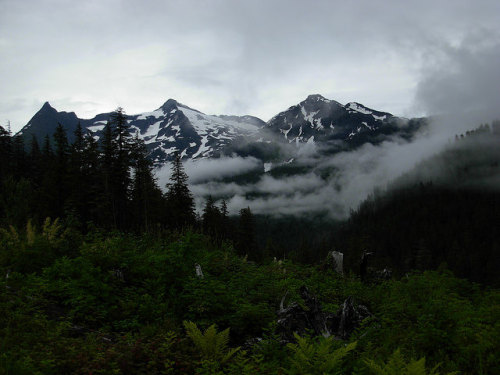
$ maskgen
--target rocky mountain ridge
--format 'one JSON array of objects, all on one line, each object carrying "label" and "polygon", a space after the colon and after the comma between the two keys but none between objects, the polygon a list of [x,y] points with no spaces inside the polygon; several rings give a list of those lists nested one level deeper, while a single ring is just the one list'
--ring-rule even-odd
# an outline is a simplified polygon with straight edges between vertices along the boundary
[{"label": "rocky mountain ridge", "polygon": [[[408,124],[411,120],[396,117],[389,113],[370,109],[359,103],[353,102],[343,105],[336,101],[327,99],[319,95],[310,95],[303,101],[278,114],[266,123],[257,117],[247,116],[207,115],[174,100],[170,99],[154,111],[127,116],[130,134],[143,139],[148,149],[151,159],[157,167],[172,159],[175,152],[180,153],[183,159],[199,159],[219,156],[235,142],[244,139],[254,142],[279,142],[298,145],[308,143],[327,145],[355,146],[367,142],[375,142],[381,134],[392,134],[396,132],[408,132]],[[70,141],[78,123],[93,135],[95,139],[99,139],[111,113],[101,113],[90,119],[81,119],[73,112],[58,112],[47,101],[22,130],[18,134],[24,136],[27,143],[34,135],[40,143],[45,136],[53,134],[59,122],[66,130]]]}]

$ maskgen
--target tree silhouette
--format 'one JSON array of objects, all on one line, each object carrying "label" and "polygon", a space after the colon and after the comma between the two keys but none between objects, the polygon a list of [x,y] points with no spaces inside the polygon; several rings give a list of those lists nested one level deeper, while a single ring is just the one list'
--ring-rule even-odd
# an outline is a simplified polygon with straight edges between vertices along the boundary
[{"label": "tree silhouette", "polygon": [[255,259],[257,255],[256,252],[257,248],[255,238],[255,223],[253,215],[249,207],[242,209],[240,211],[238,230],[237,242],[236,246],[239,253],[243,255],[249,255],[250,257]]},{"label": "tree silhouette", "polygon": [[171,182],[166,185],[168,190],[166,196],[168,211],[168,217],[169,226],[178,229],[194,225],[196,220],[194,208],[194,200],[187,183],[188,177],[184,170],[180,156],[177,152],[172,165],[172,174],[170,178]]},{"label": "tree silhouette", "polygon": [[221,229],[222,220],[221,213],[219,209],[215,204],[211,195],[207,199],[203,212],[202,217],[202,224],[203,232],[211,237],[215,240],[219,241],[222,234],[222,227]]},{"label": "tree silhouette", "polygon": [[153,173],[152,163],[147,157],[147,150],[144,142],[136,136],[134,140],[133,153],[133,158],[135,161],[131,192],[131,207],[136,229],[148,232],[152,229],[152,224],[157,223],[161,221],[163,202],[162,192],[157,185]]}]

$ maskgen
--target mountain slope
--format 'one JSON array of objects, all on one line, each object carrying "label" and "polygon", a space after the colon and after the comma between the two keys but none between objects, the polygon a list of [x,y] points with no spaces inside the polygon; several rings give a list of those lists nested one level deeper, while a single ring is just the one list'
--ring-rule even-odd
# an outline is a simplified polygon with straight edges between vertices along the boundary
[{"label": "mountain slope", "polygon": [[396,117],[389,113],[374,110],[366,107],[359,103],[353,102],[343,105],[336,101],[327,99],[319,95],[310,95],[305,100],[273,117],[267,124],[265,130],[277,136],[281,141],[291,143],[324,142],[331,143],[347,142],[348,144],[357,145],[374,139],[381,134],[392,134],[398,132],[413,132],[416,128],[410,120]]},{"label": "mountain slope", "polygon": [[[248,116],[216,116],[208,115],[179,103],[171,98],[155,111],[127,116],[129,131],[132,135],[136,135],[146,143],[152,160],[159,166],[172,158],[175,152],[179,152],[183,158],[197,159],[215,156],[236,137],[249,136],[254,134],[266,124],[256,117]],[[52,135],[58,123],[62,124],[67,131],[70,142],[79,121],[83,128],[91,131],[96,138],[100,138],[103,130],[110,117],[110,113],[100,114],[91,119],[79,119],[75,113],[58,112],[47,102],[18,134],[23,135],[29,143],[32,134],[40,141],[47,135]]]},{"label": "mountain slope", "polygon": [[21,130],[16,134],[24,136],[25,140],[29,142],[33,134],[40,143],[46,135],[52,136],[54,133],[59,122],[63,125],[67,131],[71,142],[73,133],[76,128],[79,121],[80,121],[74,112],[59,112],[50,105],[49,102],[45,102],[41,108]]},{"label": "mountain slope", "polygon": [[389,185],[387,192],[375,194],[363,202],[341,229],[333,236],[334,246],[345,253],[344,264],[354,269],[359,266],[359,260],[363,252],[367,250],[374,253],[371,264],[381,269],[389,267],[404,273],[416,268],[421,270],[437,268],[445,264],[458,276],[485,283],[500,285],[500,232],[495,229],[500,213],[500,193],[498,189],[500,178],[500,134],[484,130],[448,145],[446,149],[424,161]]},{"label": "mountain slope", "polygon": [[[368,142],[377,143],[393,135],[410,138],[423,123],[422,119],[410,120],[396,117],[389,113],[373,110],[355,102],[343,105],[333,100],[326,99],[320,95],[310,95],[302,102],[275,116],[267,123],[254,116],[221,116],[208,115],[170,99],[155,111],[127,116],[130,133],[143,139],[148,149],[151,159],[157,167],[172,159],[175,152],[180,153],[183,159],[199,159],[235,153],[253,156],[263,154],[275,155],[277,144],[272,141],[298,146],[305,143],[320,144],[323,153],[334,153],[342,150],[354,148]],[[91,119],[79,119],[74,112],[58,112],[47,101],[19,133],[24,136],[27,144],[31,141],[31,134],[38,138],[39,143],[47,135],[51,136],[60,122],[67,131],[68,137],[71,143],[76,125],[80,122],[83,128],[92,132],[95,138],[99,139],[106,124],[110,117],[110,113],[99,114]]]}]

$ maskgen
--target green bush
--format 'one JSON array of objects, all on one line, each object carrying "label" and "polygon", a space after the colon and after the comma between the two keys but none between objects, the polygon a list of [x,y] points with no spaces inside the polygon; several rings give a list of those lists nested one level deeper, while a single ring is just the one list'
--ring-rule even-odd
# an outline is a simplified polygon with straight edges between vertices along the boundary
[{"label": "green bush", "polygon": [[334,341],[332,337],[325,338],[319,337],[315,339],[294,334],[297,344],[286,344],[291,353],[290,362],[289,366],[285,371],[289,375],[311,374],[316,374],[320,375],[325,374],[343,374],[342,367],[345,357],[356,348],[357,343],[353,342],[345,345]]}]

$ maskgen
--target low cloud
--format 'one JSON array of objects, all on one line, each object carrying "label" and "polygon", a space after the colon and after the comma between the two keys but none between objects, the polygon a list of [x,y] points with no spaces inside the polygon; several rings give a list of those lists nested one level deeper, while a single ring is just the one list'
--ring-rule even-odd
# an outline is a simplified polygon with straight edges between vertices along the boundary
[{"label": "low cloud", "polygon": [[[198,184],[205,181],[211,181],[236,175],[245,173],[258,168],[262,166],[262,164],[258,159],[251,157],[221,157],[223,158],[194,160],[189,160],[183,163],[186,172],[189,178],[189,184]],[[161,186],[165,186],[169,181],[171,173],[171,164],[169,163],[155,171]]]},{"label": "low cloud", "polygon": [[[301,215],[325,213],[336,219],[343,219],[376,189],[384,189],[392,182],[442,151],[454,141],[455,135],[476,128],[482,123],[489,123],[500,116],[500,39],[496,33],[484,33],[467,36],[460,44],[441,46],[424,69],[417,87],[415,105],[421,112],[431,114],[429,127],[415,136],[411,142],[395,137],[378,145],[366,144],[353,151],[343,152],[327,158],[320,158],[316,151],[296,153],[294,163],[302,167],[309,166],[309,171],[303,174],[278,178],[268,174],[262,174],[256,183],[241,185],[234,182],[210,181],[232,176],[258,167],[261,162],[253,158],[229,158],[185,163],[199,207],[203,204],[204,197],[211,195],[227,198],[229,211],[235,215],[240,209],[248,206],[256,213],[278,216],[285,215]],[[453,160],[435,160],[435,167],[426,163],[425,173],[418,176],[430,179],[448,173],[445,168],[452,169]],[[481,181],[491,187],[498,187],[498,177],[494,176],[486,181]]]}]

